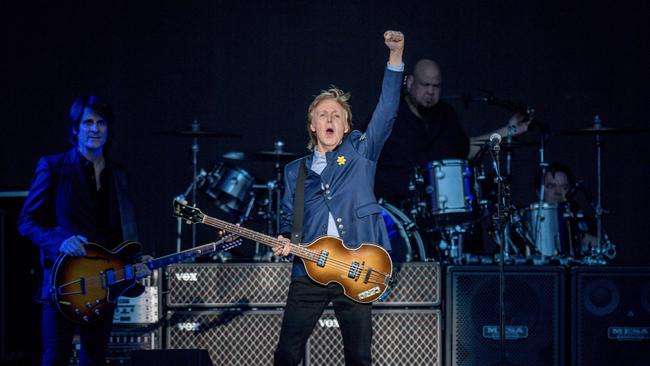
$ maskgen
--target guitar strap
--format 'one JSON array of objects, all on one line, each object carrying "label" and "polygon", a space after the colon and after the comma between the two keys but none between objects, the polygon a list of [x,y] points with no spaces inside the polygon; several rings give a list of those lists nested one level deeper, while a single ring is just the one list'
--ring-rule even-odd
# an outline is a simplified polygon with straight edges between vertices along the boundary
[{"label": "guitar strap", "polygon": [[293,218],[291,238],[291,242],[294,244],[298,244],[301,242],[303,234],[304,205],[304,190],[306,174],[305,160],[301,160],[299,166],[300,166],[296,183],[296,188],[294,196],[293,213]]}]

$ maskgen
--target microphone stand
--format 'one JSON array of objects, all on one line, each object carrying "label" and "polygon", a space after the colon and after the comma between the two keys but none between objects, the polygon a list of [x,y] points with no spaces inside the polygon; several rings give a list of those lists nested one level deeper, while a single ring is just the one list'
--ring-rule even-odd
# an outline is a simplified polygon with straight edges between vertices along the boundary
[{"label": "microphone stand", "polygon": [[500,148],[497,142],[490,147],[490,154],[492,158],[496,176],[498,190],[497,195],[497,211],[495,216],[493,216],[493,224],[495,228],[496,242],[500,243],[499,274],[499,310],[500,340],[499,344],[500,358],[500,364],[504,366],[506,357],[505,348],[505,339],[506,333],[505,328],[506,324],[505,303],[505,255],[507,254],[506,245],[508,245],[505,231],[505,227],[502,222],[502,213],[504,194],[504,182],[499,169],[499,152]]}]

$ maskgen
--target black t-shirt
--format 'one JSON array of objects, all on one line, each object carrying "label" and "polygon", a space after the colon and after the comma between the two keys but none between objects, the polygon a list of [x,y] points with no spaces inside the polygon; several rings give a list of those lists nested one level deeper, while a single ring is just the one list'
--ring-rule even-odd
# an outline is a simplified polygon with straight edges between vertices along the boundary
[{"label": "black t-shirt", "polygon": [[415,168],[431,161],[447,159],[466,159],[469,152],[469,138],[459,122],[455,111],[448,103],[440,102],[430,109],[421,113],[426,120],[421,119],[412,113],[406,101],[402,98],[396,120],[390,136],[384,146],[379,159],[376,173],[375,190],[377,198],[383,198],[394,203],[398,203],[413,196],[408,189],[408,185]]}]

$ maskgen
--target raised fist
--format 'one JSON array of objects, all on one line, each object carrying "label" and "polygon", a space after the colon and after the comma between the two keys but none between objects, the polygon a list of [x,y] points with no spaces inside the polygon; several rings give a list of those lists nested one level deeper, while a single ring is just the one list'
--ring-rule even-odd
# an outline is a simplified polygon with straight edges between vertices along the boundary
[{"label": "raised fist", "polygon": [[404,45],[404,35],[398,31],[389,30],[384,33],[384,40],[386,45],[391,52],[398,51],[403,51]]}]

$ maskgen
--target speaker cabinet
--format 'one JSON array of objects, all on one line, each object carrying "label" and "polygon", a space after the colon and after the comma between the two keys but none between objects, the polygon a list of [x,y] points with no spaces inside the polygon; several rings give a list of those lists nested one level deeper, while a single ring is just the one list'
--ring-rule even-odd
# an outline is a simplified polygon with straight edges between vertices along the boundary
[{"label": "speaker cabinet", "polygon": [[263,310],[247,311],[225,310],[223,311],[180,311],[168,313],[168,321],[166,343],[168,349],[207,349],[215,365],[272,365],[274,352],[278,342],[283,312],[279,310]]},{"label": "speaker cabinet", "polygon": [[275,307],[284,306],[290,282],[291,263],[229,263],[225,264],[205,263],[203,264],[180,264],[169,266],[166,273],[168,290],[167,307]]},{"label": "speaker cabinet", "polygon": [[440,303],[440,265],[436,262],[411,262],[407,263],[395,263],[388,295],[383,299],[374,303],[373,306],[378,307],[385,307],[438,306]]},{"label": "speaker cabinet", "polygon": [[[556,267],[513,266],[505,269],[505,351],[506,365],[546,366],[551,365],[564,365],[564,357],[564,269]],[[446,286],[446,364],[457,366],[484,365],[500,365],[500,324],[499,275],[498,268],[493,266],[453,266],[448,268]]]},{"label": "speaker cabinet", "polygon": [[572,323],[572,365],[615,365],[646,366],[650,365],[650,267],[641,268],[637,267],[579,267],[573,269],[572,278],[572,311],[574,315]]},{"label": "speaker cabinet", "polygon": [[[441,322],[440,311],[436,309],[373,309],[372,315],[373,329],[373,336],[371,349],[373,365],[378,366],[401,365],[416,366],[420,365],[435,366],[441,364],[440,351]],[[342,336],[333,310],[326,310],[319,320],[308,342],[306,357],[308,366],[320,366],[343,365],[344,361]]]}]

